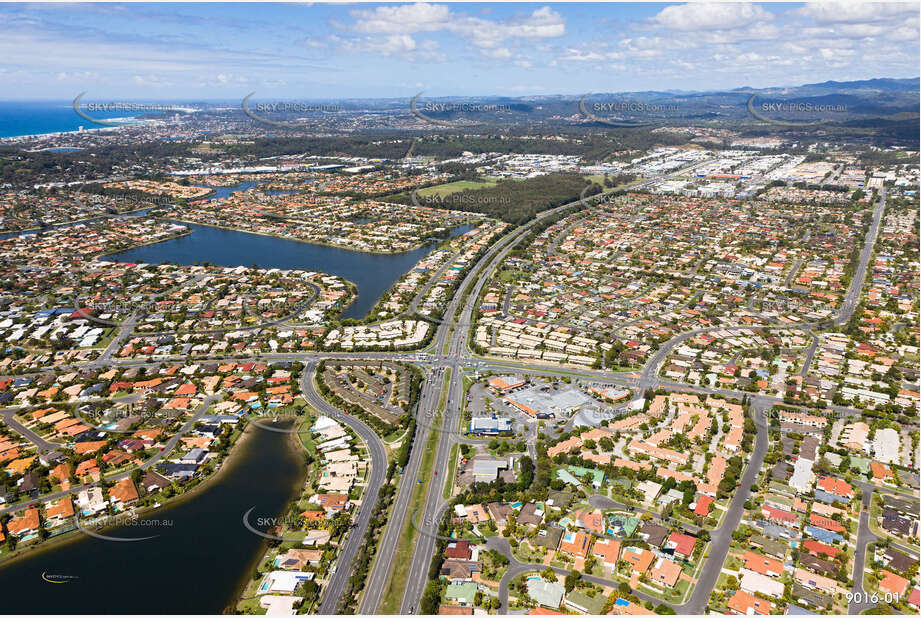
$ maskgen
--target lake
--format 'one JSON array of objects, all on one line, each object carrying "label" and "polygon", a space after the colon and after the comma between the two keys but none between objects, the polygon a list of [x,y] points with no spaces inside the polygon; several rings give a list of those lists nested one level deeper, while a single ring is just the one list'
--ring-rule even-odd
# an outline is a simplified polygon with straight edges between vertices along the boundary
[{"label": "lake", "polygon": [[[256,525],[258,517],[277,517],[297,494],[303,481],[304,458],[288,434],[254,429],[222,473],[191,498],[155,511],[143,519],[170,521],[172,526],[134,526],[102,531],[108,536],[139,537],[160,534],[157,538],[133,542],[119,542],[96,539],[81,534],[0,568],[0,577],[5,593],[3,607],[4,614],[78,614],[101,613],[128,614],[218,614],[235,602],[244,581],[249,579],[264,551],[264,540],[245,529],[242,522],[243,513],[255,506],[249,521],[259,530],[266,530]],[[51,583],[43,579],[43,573],[50,579],[65,583]]]},{"label": "lake", "polygon": [[210,196],[204,199],[207,201],[223,199],[230,197],[233,193],[246,191],[263,183],[262,182],[246,181],[233,186],[192,185],[201,188],[205,188],[213,190],[215,192]]},{"label": "lake", "polygon": [[[101,258],[110,261],[157,264],[165,262],[187,265],[205,262],[228,267],[257,265],[262,268],[297,269],[322,272],[340,276],[356,284],[358,289],[357,297],[343,314],[344,318],[362,319],[389,288],[435,246],[435,242],[411,251],[393,254],[375,254],[194,224],[180,223],[192,229],[192,234],[159,243],[139,247]],[[451,238],[474,228],[470,223],[452,229]]]}]

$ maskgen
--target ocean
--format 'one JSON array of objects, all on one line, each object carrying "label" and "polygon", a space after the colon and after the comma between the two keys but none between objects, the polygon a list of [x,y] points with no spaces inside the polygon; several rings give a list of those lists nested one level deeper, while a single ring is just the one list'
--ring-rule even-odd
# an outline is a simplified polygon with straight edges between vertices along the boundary
[{"label": "ocean", "polygon": [[[0,138],[4,138],[60,132],[69,132],[76,131],[82,126],[86,129],[103,128],[104,125],[95,124],[77,115],[73,108],[72,101],[54,101],[0,102]],[[125,118],[139,114],[128,111],[107,112],[94,111],[88,115],[101,119]],[[84,112],[86,107],[81,106]]]}]

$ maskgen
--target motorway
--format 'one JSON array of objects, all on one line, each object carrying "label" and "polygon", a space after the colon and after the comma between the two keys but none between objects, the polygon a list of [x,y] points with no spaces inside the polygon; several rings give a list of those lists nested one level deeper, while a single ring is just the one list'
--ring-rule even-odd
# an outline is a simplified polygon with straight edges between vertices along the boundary
[{"label": "motorway", "polygon": [[[738,526],[744,513],[744,504],[757,477],[768,449],[768,433],[764,411],[780,401],[774,397],[756,396],[751,399],[757,430],[754,451],[744,473],[741,486],[734,496],[720,528],[711,532],[711,544],[706,564],[688,602],[674,608],[680,613],[703,613],[728,552],[732,533]],[[417,543],[400,612],[409,613],[415,610],[427,582],[427,571],[433,555],[436,537],[432,532],[437,526],[436,516],[443,510],[445,502],[442,496],[442,481],[430,484],[425,509],[419,521],[430,526],[428,534],[423,534]],[[453,444],[458,441],[456,431],[461,403],[461,375],[457,370],[462,359],[470,359],[472,355],[459,326],[451,341],[448,358],[455,369],[452,375],[451,399],[443,420],[443,427],[449,430],[442,433],[436,458],[436,469],[446,470]],[[831,322],[836,325],[845,324],[856,310],[886,204],[886,193],[882,190],[867,231],[857,267],[838,314]],[[746,329],[771,328],[807,330],[822,327],[817,323],[802,323],[796,325],[722,326],[699,329],[679,334],[661,346],[644,367],[635,384],[639,395],[659,385],[658,372],[666,358],[677,345],[698,333],[738,328]],[[463,311],[460,324],[469,324],[475,298],[487,279],[477,270],[468,275],[468,280],[476,274],[478,278],[476,287]],[[486,275],[503,259],[501,254],[492,258],[482,273]],[[717,389],[698,388],[693,390],[738,396],[738,393]],[[441,323],[435,349],[439,353],[446,324]],[[444,314],[453,317],[458,295]],[[406,518],[391,520],[402,524]]]},{"label": "motorway", "polygon": [[[435,356],[434,363],[421,363],[425,377],[417,407],[414,445],[400,479],[390,516],[381,538],[359,608],[361,614],[377,613],[391,577],[396,549],[408,518],[414,515],[425,527],[436,528],[446,505],[442,492],[453,446],[462,439],[458,430],[463,396],[463,367],[478,361],[481,370],[519,370],[535,374],[564,375],[634,388],[640,396],[644,390],[659,386],[739,397],[744,393],[722,389],[694,387],[658,378],[658,371],[668,354],[680,343],[695,333],[738,328],[771,328],[820,329],[823,324],[721,326],[681,333],[662,345],[638,376],[586,369],[576,370],[532,363],[480,358],[469,350],[467,336],[477,298],[490,273],[534,225],[552,215],[581,203],[575,202],[549,210],[497,240],[463,280],[446,309],[429,349]],[[372,462],[367,488],[329,583],[325,587],[319,610],[325,614],[335,613],[349,579],[350,567],[364,539],[385,475],[388,460],[382,442],[375,432],[355,417],[338,412],[317,393],[312,382],[318,360],[341,358],[378,358],[411,362],[415,352],[370,352],[362,353],[319,353],[312,356],[266,353],[256,355],[260,360],[295,360],[307,363],[301,378],[301,393],[312,406],[350,426],[366,442]],[[703,611],[727,553],[730,539],[744,512],[744,505],[768,449],[764,414],[756,413],[782,401],[776,398],[756,395],[751,399],[757,428],[755,449],[721,527],[711,533],[711,545],[706,564],[688,602],[674,609],[690,614]],[[425,587],[436,540],[433,534],[418,535],[401,604],[401,614],[415,611]],[[882,190],[860,256],[859,263],[839,313],[830,323],[838,325],[848,322],[857,305],[885,206],[886,192]],[[442,473],[429,483],[422,514],[408,512],[429,434],[439,430],[434,468]],[[153,360],[110,360],[119,342],[134,326],[132,315],[100,359],[90,363],[123,366],[150,364]],[[161,452],[141,467],[147,469],[168,454],[219,395],[210,396]],[[45,451],[48,445],[4,411],[2,420]],[[439,427],[433,424],[447,369],[451,371],[446,405]],[[155,360],[190,360],[188,356],[174,355]],[[26,507],[22,505],[0,509],[1,514]],[[859,410],[837,406],[847,414],[859,414]],[[655,178],[636,184],[634,190],[660,178]],[[126,472],[105,480],[116,480],[131,473]],[[461,307],[459,319],[453,318]],[[869,537],[859,535],[859,541]]]},{"label": "motorway", "polygon": [[[428,428],[417,424],[413,445],[409,459],[400,477],[397,493],[383,534],[379,542],[375,557],[359,608],[359,614],[376,614],[379,605],[393,569],[393,557],[403,529],[402,523],[406,521],[410,499],[415,485],[423,453],[423,447]],[[441,388],[441,381],[435,379],[432,372],[426,370],[426,380],[420,395],[418,409],[433,410],[437,407]]]},{"label": "motorway", "polygon": [[[464,279],[445,311],[446,318],[439,326],[433,349],[435,354],[441,356],[453,370],[449,389],[448,404],[442,418],[434,469],[445,471],[449,466],[449,461],[454,445],[459,442],[458,426],[461,416],[463,389],[462,364],[474,359],[467,340],[467,325],[471,323],[475,303],[490,274],[512,250],[517,242],[534,226],[544,219],[573,206],[585,207],[605,194],[601,193],[540,213],[535,219],[520,227],[494,245],[483,259]],[[434,534],[423,534],[416,544],[401,606],[401,613],[413,613],[428,582],[427,573],[433,556],[436,538]],[[437,515],[442,512],[446,503],[442,494],[444,478],[429,484],[424,510],[418,520],[430,528],[437,528]],[[631,186],[631,190],[640,189],[664,177],[685,172],[703,163],[698,163],[672,173],[647,179]],[[405,521],[405,510],[403,517],[397,517],[396,509],[391,516],[389,527],[402,527]],[[459,320],[454,320],[460,300],[472,284]],[[417,427],[417,445],[423,444],[429,427]],[[392,561],[393,552],[389,551],[377,559],[381,563]],[[362,603],[362,613],[372,613],[371,605]],[[374,596],[374,588],[369,581],[367,596]],[[443,346],[448,341],[448,353],[443,355]]]},{"label": "motorway", "polygon": [[[376,614],[391,575],[396,548],[409,514],[408,510],[431,425],[427,419],[434,418],[443,384],[441,379],[433,379],[436,375],[435,370],[427,371],[417,410],[417,422],[413,448],[401,479],[385,532],[381,540],[361,604],[360,614]],[[466,290],[473,284],[477,287],[468,296],[464,310],[468,322],[479,290],[485,282],[485,277],[529,230],[545,218],[579,204],[575,202],[542,212],[534,219],[498,240],[468,274],[461,283],[444,312],[447,319],[439,323],[431,348],[437,355],[446,357],[440,367],[452,368],[448,404],[442,417],[442,427],[455,428],[459,418],[462,388],[461,372],[466,329],[461,326],[465,321],[454,324],[453,317]],[[435,540],[423,536],[417,544],[407,585],[414,589],[404,594],[403,609],[406,614],[419,600],[411,598],[418,592],[420,598],[427,580],[427,573]],[[445,432],[440,441],[434,469],[446,469],[451,446],[453,432]],[[429,485],[429,495],[422,521],[431,521],[441,490],[441,483],[432,481]],[[423,544],[427,545],[428,557],[418,549]],[[445,345],[449,343],[449,353],[441,354]]]}]

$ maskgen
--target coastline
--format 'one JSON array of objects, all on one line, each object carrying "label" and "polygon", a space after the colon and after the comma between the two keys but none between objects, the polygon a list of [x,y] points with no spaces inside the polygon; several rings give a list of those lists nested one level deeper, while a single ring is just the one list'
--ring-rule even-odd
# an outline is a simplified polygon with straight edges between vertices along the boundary
[{"label": "coastline", "polygon": [[[82,128],[52,132],[42,133],[26,134],[0,137],[0,144],[7,143],[16,143],[33,139],[38,139],[60,137],[64,137],[73,134],[77,134],[86,133],[92,131],[115,131],[132,126],[137,126],[148,121],[142,120],[124,124],[121,126],[102,126],[98,127]],[[117,121],[124,120],[124,118],[112,119],[112,121]],[[135,117],[127,117],[133,119]]]},{"label": "coastline", "polygon": [[[155,513],[163,513],[182,504],[186,500],[196,496],[204,489],[209,489],[213,482],[223,477],[229,469],[237,464],[239,447],[244,446],[252,436],[251,423],[248,423],[229,449],[227,455],[217,470],[188,491],[168,499],[157,507],[151,506],[131,513],[138,518]],[[39,543],[15,550],[11,555],[0,555],[0,575],[3,569],[18,562],[23,558],[37,555],[77,541],[84,537],[90,538],[75,529],[56,538],[43,540]],[[110,525],[97,530],[104,531],[119,527],[116,525]]]}]

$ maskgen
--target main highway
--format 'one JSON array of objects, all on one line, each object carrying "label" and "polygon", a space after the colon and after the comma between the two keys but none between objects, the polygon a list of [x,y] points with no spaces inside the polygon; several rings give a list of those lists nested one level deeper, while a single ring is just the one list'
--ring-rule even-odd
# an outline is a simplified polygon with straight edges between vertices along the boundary
[{"label": "main highway", "polygon": [[[732,532],[738,525],[744,513],[744,503],[759,472],[768,447],[768,432],[761,412],[780,400],[772,397],[756,396],[753,401],[757,431],[754,451],[743,476],[742,486],[733,498],[723,525],[711,533],[711,548],[700,579],[687,603],[675,608],[680,611],[698,614],[704,610],[728,551]],[[464,359],[472,359],[466,337],[477,296],[492,269],[501,262],[515,244],[509,243],[486,261],[486,266],[470,273],[460,289],[466,289],[472,277],[476,277],[474,290],[470,294],[451,338],[447,357],[453,368],[448,406],[442,419],[442,433],[438,443],[435,470],[447,470],[453,445],[459,440],[457,430],[462,402],[462,369]],[[401,613],[413,613],[421,598],[428,580],[428,568],[433,556],[438,524],[437,515],[443,512],[446,503],[442,494],[444,479],[436,477],[429,485],[424,512],[409,514],[430,533],[421,535],[416,545],[401,607]],[[844,324],[850,319],[857,307],[886,204],[886,192],[882,190],[863,242],[858,264],[837,316],[831,322],[835,325]],[[665,382],[658,379],[658,372],[670,352],[683,341],[699,332],[723,330],[737,327],[721,326],[681,333],[665,343],[647,363],[636,382],[638,394]],[[440,325],[435,348],[436,354],[442,350],[445,328],[451,322],[447,321]],[[449,321],[454,314],[459,296],[455,296],[445,314]],[[400,518],[391,518],[390,528],[402,528],[406,513]],[[820,324],[809,323],[791,326],[798,329],[819,328]],[[389,563],[394,555],[390,553],[378,558],[379,562]],[[710,392],[737,395],[737,393],[718,389],[701,389]],[[774,325],[747,326],[743,328],[779,328]],[[524,235],[523,229],[515,237]]]},{"label": "main highway", "polygon": [[[358,611],[363,614],[377,613],[393,572],[396,550],[409,516],[430,532],[436,528],[447,504],[442,493],[453,447],[461,439],[459,429],[463,395],[463,372],[465,365],[477,361],[483,369],[553,375],[560,369],[529,362],[477,358],[470,350],[467,337],[477,299],[491,272],[538,223],[573,206],[586,206],[591,197],[548,210],[497,240],[465,277],[446,308],[443,320],[437,324],[430,350],[435,356],[435,363],[423,363],[424,380],[415,412],[417,420],[410,457],[400,477],[390,516],[380,540]],[[353,416],[340,413],[317,393],[313,383],[318,360],[341,358],[378,358],[413,362],[414,352],[360,352],[356,353],[319,353],[305,359],[304,355],[265,353],[256,355],[261,360],[297,360],[306,363],[301,379],[301,391],[307,401],[318,410],[350,426],[366,444],[372,461],[367,487],[329,582],[324,587],[319,613],[335,614],[351,573],[351,565],[366,535],[372,513],[385,478],[387,458],[383,443],[373,430]],[[615,384],[635,389],[639,393],[657,386],[740,396],[736,391],[689,386],[657,378],[660,366],[677,344],[698,332],[739,328],[815,328],[846,323],[856,310],[886,203],[886,194],[883,188],[866,235],[856,271],[836,317],[824,324],[723,326],[682,333],[663,344],[637,376],[586,369],[566,369],[566,374],[591,381]],[[708,572],[718,573],[728,545],[720,533],[728,538],[741,516],[751,480],[757,473],[766,448],[766,432],[759,426],[754,455],[744,477],[743,488],[734,498],[723,526],[712,534],[713,545],[704,572],[688,603],[679,607],[692,613],[703,610],[715,581]],[[418,535],[401,601],[401,613],[415,612],[428,580],[428,568],[433,556],[436,539],[431,533]],[[422,513],[408,512],[429,436],[431,431],[439,432],[433,468],[440,474],[429,480]],[[188,356],[174,355],[148,360],[115,360],[110,358],[119,341],[133,328],[133,315],[98,364],[121,366],[141,365],[169,360],[189,360]],[[210,406],[210,397],[160,454],[141,467],[147,469],[171,451],[177,441]],[[46,450],[49,446],[17,424],[9,410],[3,416],[6,423]],[[436,412],[446,378],[448,382],[446,406],[439,420]],[[781,401],[758,395],[752,401],[762,408]],[[633,185],[633,191],[662,178],[655,177]],[[21,510],[22,505],[1,509],[0,513]],[[838,406],[841,411],[854,415],[860,411]]]},{"label": "main highway", "polygon": [[[438,325],[431,348],[436,355],[446,357],[439,367],[451,369],[448,402],[442,417],[442,427],[455,427],[459,417],[462,388],[461,375],[466,328],[474,303],[490,269],[501,261],[522,237],[541,221],[579,203],[574,202],[545,211],[528,223],[514,230],[496,242],[463,280],[445,310],[445,319]],[[442,372],[427,370],[416,413],[417,421],[412,451],[402,475],[389,519],[378,548],[377,553],[359,610],[363,614],[376,614],[393,571],[393,562],[399,539],[408,517],[410,502],[417,480],[425,445],[433,424],[443,385]],[[417,544],[408,581],[413,587],[412,593],[404,594],[403,611],[408,612],[417,602],[410,599],[417,591],[420,597],[426,583],[428,566],[424,552],[420,553],[419,547],[427,537],[423,537]],[[435,470],[445,470],[452,444],[449,432],[444,432],[436,456]],[[441,495],[441,484],[437,477],[429,483],[429,496],[426,502],[426,511],[421,517],[431,516],[430,506],[438,501],[431,494]],[[462,314],[468,318],[455,323],[454,316],[466,290],[471,290]],[[429,544],[427,557],[430,562],[433,547]],[[446,354],[441,354],[447,343],[450,351]]]},{"label": "main highway", "polygon": [[[434,470],[442,470],[442,477],[435,476],[429,484],[423,512],[408,514],[430,532],[438,526],[438,515],[443,512],[446,502],[443,497],[444,474],[448,468],[453,447],[459,440],[458,426],[461,418],[463,391],[463,364],[473,358],[467,337],[477,299],[490,274],[505,258],[525,235],[542,220],[572,207],[585,207],[602,195],[598,194],[587,199],[581,199],[544,212],[494,245],[475,268],[467,275],[444,313],[445,319],[439,326],[433,352],[442,357],[452,369],[446,409],[442,417]],[[416,543],[401,605],[401,614],[414,612],[427,584],[429,566],[433,557],[436,535],[422,534]],[[388,528],[402,528],[406,520],[405,510],[400,518],[394,510]],[[414,451],[422,451],[419,432],[424,431],[427,437],[429,427],[420,421]],[[633,184],[633,190],[642,188],[660,179],[658,176]],[[389,552],[378,557],[378,563],[390,563],[394,553]],[[455,320],[459,304],[466,294],[466,301],[460,312],[460,318]],[[443,353],[445,341],[449,343],[447,353]],[[687,172],[689,167],[668,175]],[[372,608],[362,605],[362,613]],[[371,595],[372,587],[369,583],[367,595]]]}]

